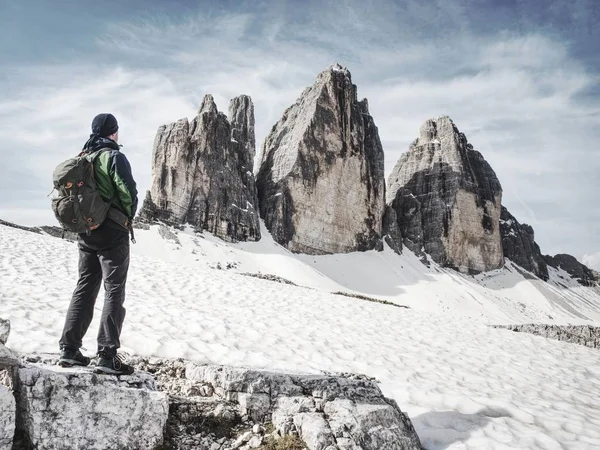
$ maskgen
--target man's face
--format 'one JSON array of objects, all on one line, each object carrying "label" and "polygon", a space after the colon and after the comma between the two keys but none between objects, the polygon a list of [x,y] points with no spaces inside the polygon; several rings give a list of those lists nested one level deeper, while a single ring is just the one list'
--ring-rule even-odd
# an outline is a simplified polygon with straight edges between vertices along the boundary
[{"label": "man's face", "polygon": [[108,138],[116,142],[118,142],[119,134],[118,130],[117,132],[110,136],[108,136]]}]

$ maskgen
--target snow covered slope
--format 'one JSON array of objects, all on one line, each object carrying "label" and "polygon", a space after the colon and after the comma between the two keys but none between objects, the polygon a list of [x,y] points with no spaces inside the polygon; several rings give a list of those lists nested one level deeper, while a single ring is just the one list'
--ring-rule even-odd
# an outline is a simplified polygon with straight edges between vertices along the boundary
[{"label": "snow covered slope", "polygon": [[[511,264],[500,272],[470,277],[434,267],[427,269],[409,251],[400,257],[389,251],[319,257],[294,257],[268,239],[252,244],[226,244],[214,238],[153,227],[149,230],[138,230],[128,285],[127,314],[122,337],[123,350],[136,354],[186,358],[196,361],[311,372],[320,370],[364,373],[378,378],[385,394],[395,399],[410,416],[427,449],[585,449],[600,448],[600,352],[585,347],[488,327],[485,322],[545,321],[583,322],[585,318],[600,321],[598,294],[572,285],[562,272],[552,273],[552,283],[543,285]],[[17,351],[56,351],[71,291],[76,281],[77,259],[76,244],[0,225],[0,316],[11,320],[13,329],[7,345]],[[338,290],[357,292],[412,307],[408,309],[330,294]],[[258,271],[284,277],[304,287],[281,284],[239,274]],[[83,345],[93,354],[102,301],[97,302],[95,319]]]},{"label": "snow covered slope", "polygon": [[234,272],[271,274],[279,276],[300,285],[330,292],[340,291],[357,293],[407,306],[420,311],[439,312],[480,319],[488,323],[501,324],[529,323],[533,322],[582,324],[600,322],[600,292],[581,286],[566,273],[549,267],[551,279],[547,284],[509,261],[503,269],[474,276],[460,274],[453,270],[441,268],[434,263],[428,268],[407,248],[400,257],[388,248],[383,252],[374,251],[322,256],[294,255],[273,241],[263,225],[261,231],[263,238],[260,242],[229,244],[206,233],[179,232],[153,225],[149,231],[137,231],[138,245],[134,246],[134,253],[170,261],[206,267],[217,267]]}]

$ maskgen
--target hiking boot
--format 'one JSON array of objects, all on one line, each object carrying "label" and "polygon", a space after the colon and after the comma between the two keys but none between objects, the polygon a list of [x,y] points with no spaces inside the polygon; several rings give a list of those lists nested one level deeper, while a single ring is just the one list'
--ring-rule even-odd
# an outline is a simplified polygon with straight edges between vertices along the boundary
[{"label": "hiking boot", "polygon": [[62,367],[84,366],[82,367],[89,366],[91,359],[85,356],[77,349],[62,348],[61,350],[59,362],[58,364]]},{"label": "hiking boot", "polygon": [[103,354],[99,354],[96,368],[94,372],[99,374],[122,375],[130,375],[134,373],[134,367],[124,363],[124,359],[123,356],[117,354],[117,355],[110,357]]}]

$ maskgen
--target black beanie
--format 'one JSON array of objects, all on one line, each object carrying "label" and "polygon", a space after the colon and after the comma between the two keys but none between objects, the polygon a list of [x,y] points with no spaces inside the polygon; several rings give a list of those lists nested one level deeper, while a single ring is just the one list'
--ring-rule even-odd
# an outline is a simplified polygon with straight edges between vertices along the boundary
[{"label": "black beanie", "polygon": [[96,115],[92,122],[92,133],[98,135],[102,137],[107,137],[112,135],[117,132],[119,128],[117,120],[112,114],[108,113],[104,113]]}]

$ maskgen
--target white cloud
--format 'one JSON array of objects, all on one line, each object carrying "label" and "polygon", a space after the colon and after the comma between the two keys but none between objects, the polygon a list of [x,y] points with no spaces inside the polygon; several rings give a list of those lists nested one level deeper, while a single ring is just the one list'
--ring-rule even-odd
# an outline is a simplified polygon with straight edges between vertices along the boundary
[{"label": "white cloud", "polygon": [[582,261],[585,265],[592,269],[600,272],[600,252],[596,252],[598,253],[591,254],[587,254],[583,256]]},{"label": "white cloud", "polygon": [[540,34],[475,36],[466,30],[429,39],[413,35],[415,29],[428,30],[437,24],[441,30],[462,23],[465,10],[411,2],[374,1],[361,3],[347,2],[311,13],[308,23],[295,22],[295,11],[283,6],[257,16],[241,8],[238,14],[225,14],[215,9],[182,19],[162,16],[110,25],[97,42],[117,63],[114,68],[92,63],[29,67],[18,72],[22,88],[0,100],[0,138],[9,145],[0,150],[5,160],[9,146],[29,155],[23,162],[46,180],[61,156],[75,152],[86,139],[91,119],[97,112],[112,111],[121,123],[124,151],[130,156],[142,191],[149,187],[152,143],[157,126],[194,114],[204,94],[213,93],[220,109],[226,112],[230,98],[243,93],[251,95],[256,106],[257,146],[286,109],[327,65],[337,61],[350,67],[360,97],[367,97],[386,151],[386,174],[417,135],[420,124],[428,118],[448,114],[495,169],[504,188],[504,201],[520,221],[532,224],[544,252],[583,254],[588,245],[599,245],[592,235],[600,210],[593,198],[599,187],[596,175],[600,169],[599,149],[589,144],[600,137],[596,127],[600,111],[600,104],[584,106],[576,99],[580,92],[596,84],[599,80],[571,57],[565,44]]}]

